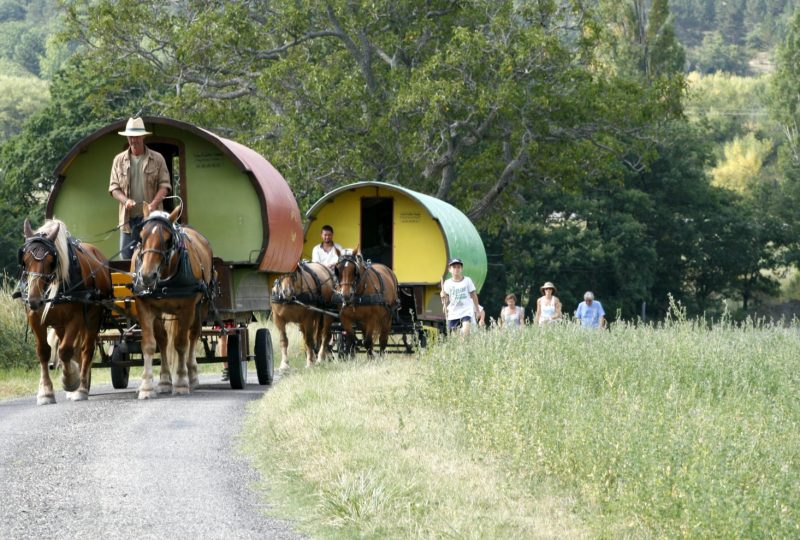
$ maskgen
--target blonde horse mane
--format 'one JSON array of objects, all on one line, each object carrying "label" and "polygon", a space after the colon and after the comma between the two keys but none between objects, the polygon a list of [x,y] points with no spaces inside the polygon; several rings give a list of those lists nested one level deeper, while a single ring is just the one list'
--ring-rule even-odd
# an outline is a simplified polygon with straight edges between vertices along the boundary
[{"label": "blonde horse mane", "polygon": [[[54,244],[57,252],[57,266],[55,270],[55,277],[50,284],[46,293],[47,298],[51,300],[55,298],[62,284],[67,288],[69,285],[69,266],[68,243],[68,232],[65,223],[57,219],[49,219],[34,232],[37,234],[41,233],[46,236],[50,235],[58,227],[58,232],[54,240]],[[49,309],[52,304],[48,303],[43,311],[42,320],[45,318]]]}]

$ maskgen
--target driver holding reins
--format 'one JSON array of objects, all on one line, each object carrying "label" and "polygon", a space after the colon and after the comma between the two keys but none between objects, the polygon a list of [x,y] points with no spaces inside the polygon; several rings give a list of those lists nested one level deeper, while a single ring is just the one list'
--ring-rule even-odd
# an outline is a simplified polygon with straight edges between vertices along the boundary
[{"label": "driver holding reins", "polygon": [[170,175],[165,159],[161,154],[145,146],[144,137],[152,133],[146,130],[142,118],[129,118],[125,130],[117,134],[127,137],[129,148],[115,156],[110,172],[109,194],[119,202],[120,253],[121,259],[131,259],[135,245],[139,242],[139,229],[143,219],[143,205],[148,204],[150,211],[163,209],[162,202],[171,189]]}]

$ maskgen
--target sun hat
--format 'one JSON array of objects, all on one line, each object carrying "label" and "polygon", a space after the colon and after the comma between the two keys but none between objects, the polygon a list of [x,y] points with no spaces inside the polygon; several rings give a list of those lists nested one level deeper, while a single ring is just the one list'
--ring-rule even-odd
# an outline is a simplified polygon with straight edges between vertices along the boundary
[{"label": "sun hat", "polygon": [[544,294],[545,289],[552,288],[554,293],[558,290],[557,289],[553,283],[548,281],[543,284],[540,288],[540,293]]},{"label": "sun hat", "polygon": [[151,132],[146,131],[143,120],[140,118],[129,118],[126,125],[125,131],[118,132],[119,135],[126,136],[139,136],[150,135]]},{"label": "sun hat", "polygon": [[448,267],[451,266],[458,264],[463,266],[463,262],[459,259],[457,258],[453,258],[449,261],[448,266]]}]

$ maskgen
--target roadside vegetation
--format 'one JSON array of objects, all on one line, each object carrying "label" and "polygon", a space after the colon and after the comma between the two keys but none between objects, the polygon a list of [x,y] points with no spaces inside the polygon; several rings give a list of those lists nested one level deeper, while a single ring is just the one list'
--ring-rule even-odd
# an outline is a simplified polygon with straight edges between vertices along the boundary
[{"label": "roadside vegetation", "polygon": [[246,428],[245,446],[255,459],[276,512],[294,517],[314,538],[494,537],[499,538],[795,537],[799,531],[800,422],[798,328],[765,324],[689,321],[678,311],[661,325],[614,325],[611,332],[586,332],[572,325],[526,329],[518,333],[490,332],[437,344],[417,359],[405,357],[325,365],[311,370],[297,369],[255,403]]}]

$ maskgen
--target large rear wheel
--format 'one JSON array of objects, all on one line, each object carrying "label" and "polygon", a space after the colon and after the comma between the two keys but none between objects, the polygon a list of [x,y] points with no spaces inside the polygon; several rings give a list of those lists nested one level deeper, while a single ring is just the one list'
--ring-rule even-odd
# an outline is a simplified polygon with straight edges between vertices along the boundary
[{"label": "large rear wheel", "polygon": [[265,328],[261,328],[256,331],[255,342],[255,365],[259,384],[264,385],[271,385],[273,381],[274,369],[273,348],[269,331]]},{"label": "large rear wheel", "polygon": [[241,337],[239,333],[232,333],[228,335],[227,351],[228,361],[228,370],[231,388],[234,389],[244,389],[246,385],[247,373],[247,360],[241,349],[242,345]]}]

